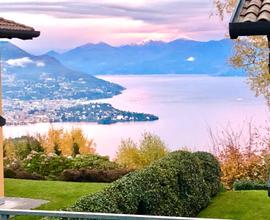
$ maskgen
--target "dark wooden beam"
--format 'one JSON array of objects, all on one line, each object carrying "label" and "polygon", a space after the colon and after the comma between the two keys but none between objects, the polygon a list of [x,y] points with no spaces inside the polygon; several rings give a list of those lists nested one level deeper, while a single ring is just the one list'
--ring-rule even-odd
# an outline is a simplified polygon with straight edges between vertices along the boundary
[{"label": "dark wooden beam", "polygon": [[29,40],[39,36],[40,34],[40,32],[38,31],[30,31],[14,30],[4,29],[0,29],[0,38],[9,38],[7,39],[18,38],[24,40]]},{"label": "dark wooden beam", "polygon": [[270,35],[270,22],[262,21],[258,22],[233,22],[229,23],[229,32],[231,39],[235,39],[239,37],[240,36],[246,36],[265,35]]}]

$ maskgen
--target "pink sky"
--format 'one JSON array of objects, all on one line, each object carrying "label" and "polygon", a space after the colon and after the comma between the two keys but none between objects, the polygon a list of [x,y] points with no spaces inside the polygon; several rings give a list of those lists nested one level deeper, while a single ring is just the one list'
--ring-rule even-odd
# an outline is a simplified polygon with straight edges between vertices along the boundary
[{"label": "pink sky", "polygon": [[210,17],[211,12],[213,12],[212,0],[57,0],[1,0],[0,5],[1,16],[22,23],[32,26],[36,29],[41,31],[41,36],[33,41],[27,41],[11,40],[16,44],[34,53],[42,53],[52,49],[62,51],[90,42],[94,43],[105,42],[114,45],[120,45],[134,43],[140,43],[151,40],[159,40],[168,41],[180,38],[188,38],[196,40],[204,41],[224,38],[227,28],[226,24],[219,22],[216,17]]}]

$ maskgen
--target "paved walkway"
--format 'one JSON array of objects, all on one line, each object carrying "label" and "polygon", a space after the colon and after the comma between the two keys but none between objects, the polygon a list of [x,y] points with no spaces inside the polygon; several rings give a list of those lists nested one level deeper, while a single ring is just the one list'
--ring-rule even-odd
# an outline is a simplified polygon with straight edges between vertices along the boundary
[{"label": "paved walkway", "polygon": [[4,197],[5,203],[6,204],[0,205],[0,209],[33,209],[38,207],[44,204],[48,203],[49,202],[45,200],[35,199],[21,198],[9,197]]}]

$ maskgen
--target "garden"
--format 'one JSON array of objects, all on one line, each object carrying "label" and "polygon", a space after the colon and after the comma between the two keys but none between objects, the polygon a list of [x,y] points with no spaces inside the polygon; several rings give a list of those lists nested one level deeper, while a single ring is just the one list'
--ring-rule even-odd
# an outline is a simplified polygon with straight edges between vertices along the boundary
[{"label": "garden", "polygon": [[163,141],[156,134],[144,133],[138,143],[130,139],[123,140],[119,147],[114,160],[96,153],[93,140],[89,140],[79,128],[68,131],[51,128],[47,134],[5,140],[4,148],[5,158],[6,195],[13,196],[44,199],[50,201],[38,209],[118,213],[176,216],[194,216],[214,218],[245,219],[264,219],[268,213],[267,183],[269,167],[269,128],[256,128],[250,122],[243,129],[248,128],[248,132],[233,130],[227,127],[215,133],[211,132],[214,154],[184,150],[170,152]]}]

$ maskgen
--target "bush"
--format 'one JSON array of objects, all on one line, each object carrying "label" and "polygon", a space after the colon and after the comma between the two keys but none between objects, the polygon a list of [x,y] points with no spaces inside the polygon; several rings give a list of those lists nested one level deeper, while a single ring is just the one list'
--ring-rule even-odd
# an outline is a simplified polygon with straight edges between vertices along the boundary
[{"label": "bush", "polygon": [[211,154],[206,152],[195,152],[197,153],[193,153],[200,159],[204,178],[208,185],[211,197],[215,196],[220,190],[221,186],[220,185],[220,181],[221,171],[218,160]]},{"label": "bush", "polygon": [[235,181],[233,185],[233,189],[237,191],[244,190],[267,190],[268,188],[267,184],[263,182],[259,182],[250,180],[242,180],[238,181]]},{"label": "bush", "polygon": [[4,177],[7,178],[16,178],[16,171],[10,168],[4,168]]},{"label": "bush", "polygon": [[110,161],[109,157],[105,156],[101,156],[96,154],[91,154],[93,155],[78,155],[74,158],[72,159],[71,166],[72,169],[78,169],[82,168],[93,169],[108,170],[115,169],[119,168],[119,165],[117,163]]},{"label": "bush", "polygon": [[[59,155],[52,153],[48,154],[41,152],[32,151],[24,160],[10,159],[6,157],[4,160],[6,171],[6,176],[11,177],[17,178],[13,172],[18,170],[39,175],[45,178],[55,179],[59,179],[59,175],[62,174],[61,178],[68,181],[74,181],[78,178],[78,181],[88,181],[92,180],[98,182],[111,182],[121,177],[129,172],[129,170],[124,169],[114,162],[110,161],[109,157],[97,155],[96,154],[90,155],[78,155],[75,157],[67,157]],[[66,173],[62,171],[67,170]],[[74,177],[71,176],[73,173]]]},{"label": "bush", "polygon": [[80,170],[72,169],[68,169],[63,171],[60,177],[60,180],[66,181],[85,182],[105,182],[110,183],[122,177],[130,172],[130,170],[124,169],[107,170],[89,169],[78,169]]},{"label": "bush", "polygon": [[30,173],[26,171],[22,170],[17,170],[16,173],[16,178],[19,179],[23,179],[38,180],[44,180],[45,178],[43,176],[36,173]]},{"label": "bush", "polygon": [[[210,174],[213,170],[219,170],[219,164],[212,158],[203,153],[193,154],[189,152],[179,151],[171,153],[148,167],[144,169],[127,174],[122,178],[116,181],[103,191],[93,195],[86,196],[78,200],[69,210],[79,211],[98,212],[123,213],[136,214],[175,216],[196,216],[200,210],[204,208],[209,204],[211,196],[216,193],[215,189],[219,187],[220,183],[217,176],[219,172],[214,173],[212,178]],[[210,166],[211,161],[213,161],[213,165]],[[208,189],[213,189],[212,192]]]},{"label": "bush", "polygon": [[46,154],[33,151],[32,151],[23,162],[25,170],[31,173],[36,173],[44,177],[50,177],[54,178],[55,176],[59,176],[62,172],[64,170],[70,168],[71,161],[72,160],[65,157],[54,154],[50,154],[46,155]]},{"label": "bush", "polygon": [[34,173],[30,173],[26,171],[22,170],[15,170],[11,168],[5,168],[4,171],[4,177],[7,178],[25,179],[36,180],[44,180],[44,177],[38,174]]},{"label": "bush", "polygon": [[222,182],[227,189],[232,189],[235,181],[238,181],[243,179],[257,181],[262,181],[266,182],[269,178],[270,158],[269,150],[270,142],[270,128],[268,127],[262,128],[254,127],[251,122],[244,123],[242,129],[234,130],[230,125],[214,133],[211,131],[210,136],[212,137],[212,141],[214,149],[221,165],[222,176],[221,179]]}]

